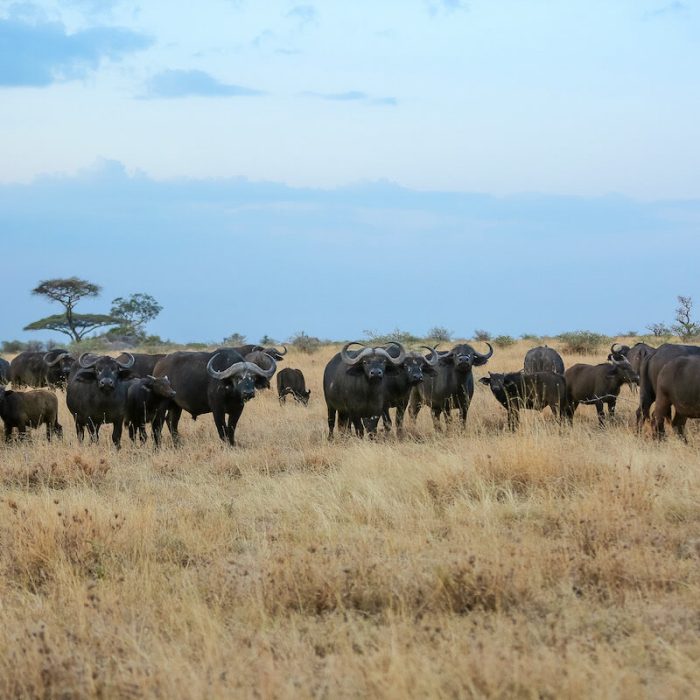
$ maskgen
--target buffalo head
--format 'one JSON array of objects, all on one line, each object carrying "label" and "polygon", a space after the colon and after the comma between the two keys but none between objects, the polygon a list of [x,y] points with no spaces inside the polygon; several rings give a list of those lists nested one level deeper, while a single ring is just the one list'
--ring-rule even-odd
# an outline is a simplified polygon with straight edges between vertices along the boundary
[{"label": "buffalo head", "polygon": [[134,365],[135,359],[130,353],[124,353],[129,359],[125,363],[108,356],[101,356],[84,353],[77,359],[79,369],[73,378],[78,381],[96,381],[99,390],[105,393],[110,393],[114,391],[119,380],[131,377],[130,368]]},{"label": "buffalo head", "polygon": [[276,364],[274,359],[268,355],[270,365],[266,370],[253,362],[243,361],[235,362],[225,369],[220,371],[212,368],[219,353],[211,357],[206,368],[208,375],[222,382],[225,391],[238,394],[244,403],[255,397],[256,378],[261,377],[267,380],[271,378],[276,370]]},{"label": "buffalo head", "polygon": [[[385,372],[395,372],[404,362],[406,355],[406,350],[400,343],[394,342],[388,344],[398,349],[395,357],[385,347],[367,347],[360,343],[351,342],[344,345],[340,353],[341,360],[347,365],[347,373],[356,375],[363,374],[370,382],[377,382],[383,379]],[[348,350],[351,345],[360,345],[363,349],[353,354]]]}]

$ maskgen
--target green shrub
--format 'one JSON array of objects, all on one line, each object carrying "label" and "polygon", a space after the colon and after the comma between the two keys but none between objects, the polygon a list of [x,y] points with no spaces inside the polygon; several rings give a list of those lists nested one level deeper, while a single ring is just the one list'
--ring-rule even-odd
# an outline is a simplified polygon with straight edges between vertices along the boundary
[{"label": "green shrub", "polygon": [[499,335],[493,339],[493,343],[500,348],[506,348],[511,346],[515,344],[516,340],[512,336],[508,335]]},{"label": "green shrub", "polygon": [[291,337],[288,342],[295,348],[304,353],[311,354],[319,350],[323,343],[319,338],[307,335],[304,331],[300,331]]},{"label": "green shrub", "polygon": [[474,339],[481,342],[486,342],[491,340],[491,334],[487,331],[482,329],[478,329],[474,331]]},{"label": "green shrub", "polygon": [[563,345],[563,351],[576,354],[591,354],[597,351],[600,347],[609,343],[610,339],[608,336],[590,331],[584,330],[563,333],[556,337]]}]

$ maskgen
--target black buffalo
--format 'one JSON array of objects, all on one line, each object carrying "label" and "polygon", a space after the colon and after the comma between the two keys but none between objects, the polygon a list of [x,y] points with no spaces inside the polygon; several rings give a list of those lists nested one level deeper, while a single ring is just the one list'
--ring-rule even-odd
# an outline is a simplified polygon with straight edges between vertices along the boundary
[{"label": "black buffalo", "polygon": [[5,440],[10,442],[13,429],[17,429],[20,438],[26,438],[28,427],[36,428],[43,424],[46,426],[46,432],[47,440],[51,440],[53,434],[62,436],[62,428],[57,419],[58,403],[56,396],[52,393],[44,390],[34,390],[25,392],[10,390],[0,387],[0,416],[3,420],[5,429]]},{"label": "black buffalo", "polygon": [[61,387],[65,385],[76,359],[65,349],[55,349],[48,352],[26,351],[19,353],[10,363],[10,378],[13,386],[50,387]]},{"label": "black buffalo", "polygon": [[700,356],[700,346],[677,344],[663,344],[643,360],[640,371],[640,404],[637,410],[637,425],[640,430],[644,422],[650,418],[650,409],[656,398],[656,385],[658,376],[665,364],[678,357],[687,356]]},{"label": "black buffalo", "polygon": [[482,377],[479,382],[489,386],[494,396],[508,412],[508,428],[513,431],[519,426],[519,409],[529,409],[541,411],[548,406],[554,415],[560,422],[565,418],[570,418],[566,381],[562,374],[551,371],[543,371],[532,373],[520,372],[502,373],[489,373],[489,377]]},{"label": "black buffalo", "polygon": [[6,360],[4,358],[0,358],[0,385],[6,385],[10,380],[10,363]]},{"label": "black buffalo", "polygon": [[621,355],[627,358],[635,371],[640,372],[643,361],[654,353],[656,349],[654,347],[642,342],[638,342],[631,347],[626,345],[615,343],[611,346],[611,355],[617,356]]},{"label": "black buffalo", "polygon": [[490,351],[486,354],[479,353],[467,344],[456,345],[452,350],[441,353],[436,376],[426,376],[423,382],[412,390],[409,411],[414,420],[422,405],[426,403],[431,409],[435,430],[440,430],[440,417],[443,413],[447,424],[451,421],[451,409],[459,408],[462,425],[466,425],[467,414],[474,391],[473,367],[485,365],[493,354],[492,345],[486,343]]},{"label": "black buffalo", "polygon": [[[398,373],[407,352],[400,343],[391,343],[398,348],[398,355],[394,358],[385,347],[365,347],[361,343],[350,343],[344,345],[340,352],[333,356],[324,369],[323,385],[328,414],[329,439],[332,439],[337,415],[339,431],[348,433],[351,423],[360,437],[365,434],[364,418],[369,435],[375,435],[377,422],[384,409],[385,401],[385,374]],[[349,351],[350,345],[359,345],[363,348],[358,352]]]},{"label": "black buffalo", "polygon": [[155,376],[168,376],[176,394],[169,404],[167,415],[168,426],[175,443],[179,444],[178,425],[183,409],[194,418],[207,413],[212,413],[217,431],[222,440],[235,444],[235,430],[246,402],[255,396],[255,378],[260,377],[271,377],[276,369],[275,359],[269,357],[268,367],[264,369],[254,363],[246,362],[239,352],[229,347],[212,352],[177,352],[167,355],[157,363],[154,372]]},{"label": "black buffalo", "polygon": [[159,446],[163,422],[170,402],[174,397],[175,393],[167,377],[155,377],[150,374],[145,377],[131,380],[128,387],[126,403],[125,422],[127,424],[130,440],[135,441],[137,431],[142,443],[146,442],[146,424],[151,422],[154,443]]},{"label": "black buffalo", "polygon": [[92,440],[98,441],[100,427],[104,422],[113,424],[112,441],[119,448],[126,410],[126,402],[129,384],[128,380],[132,378],[131,369],[134,363],[133,357],[125,353],[129,359],[125,362],[121,362],[111,357],[83,353],[79,358],[69,377],[66,398],[68,408],[75,420],[77,436],[82,442],[86,427]]},{"label": "black buffalo", "polygon": [[[433,347],[423,346],[430,353],[427,357],[416,351],[407,351],[398,372],[385,373],[384,382],[384,407],[382,415],[385,430],[390,431],[392,426],[390,415],[390,409],[395,407],[397,435],[401,435],[403,431],[403,423],[405,412],[408,406],[412,390],[421,384],[426,376],[434,377],[437,373],[437,367],[439,360],[439,353]],[[397,357],[399,352],[397,346],[387,345],[386,348],[392,356]]]},{"label": "black buffalo", "polygon": [[153,374],[155,366],[159,360],[165,357],[165,353],[150,354],[148,353],[123,353],[116,358],[119,362],[127,362],[129,357],[134,357],[134,363],[131,369],[133,376],[143,378]]},{"label": "black buffalo", "polygon": [[531,374],[538,372],[553,372],[563,375],[565,370],[563,359],[558,352],[546,345],[530,349],[526,354],[524,360],[524,373]]},{"label": "black buffalo", "polygon": [[611,355],[609,362],[596,365],[576,364],[566,370],[565,375],[570,404],[570,409],[572,416],[580,403],[588,405],[595,405],[600,426],[605,426],[604,404],[607,404],[609,419],[614,417],[616,402],[623,384],[635,385],[639,383],[639,375],[624,356]]},{"label": "black buffalo", "polygon": [[274,347],[268,347],[266,348],[260,345],[250,344],[233,348],[235,350],[244,357],[249,354],[255,352],[263,352],[272,357],[276,362],[281,361],[288,351],[287,347],[283,344],[283,352]]},{"label": "black buffalo", "polygon": [[[670,419],[673,429],[685,441],[685,424],[688,418],[700,418],[700,357],[686,355],[667,361],[660,370],[656,378],[656,399],[652,423],[653,430],[656,437],[663,437],[665,433],[665,421]],[[672,409],[676,410],[672,418]]]},{"label": "black buffalo", "polygon": [[281,403],[285,402],[287,395],[291,395],[295,400],[302,403],[306,406],[308,403],[311,391],[306,389],[304,374],[300,369],[290,368],[283,368],[277,375],[276,379],[279,399]]}]

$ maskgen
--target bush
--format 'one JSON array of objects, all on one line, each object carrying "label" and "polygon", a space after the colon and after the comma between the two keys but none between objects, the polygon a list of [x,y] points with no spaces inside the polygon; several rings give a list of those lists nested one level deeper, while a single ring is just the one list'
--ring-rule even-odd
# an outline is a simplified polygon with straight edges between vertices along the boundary
[{"label": "bush", "polygon": [[598,350],[601,346],[608,343],[610,339],[604,335],[590,331],[584,330],[561,333],[557,338],[563,345],[563,351],[578,354],[591,354]]},{"label": "bush", "polygon": [[516,340],[512,336],[506,335],[499,335],[493,339],[493,343],[500,348],[506,348],[511,346],[515,344]]},{"label": "bush", "polygon": [[278,344],[277,340],[267,334],[265,334],[260,338],[259,343],[260,345],[266,347],[270,346],[274,346]]},{"label": "bush", "polygon": [[230,346],[235,347],[243,345],[246,343],[246,335],[235,332],[228,336],[223,339],[222,344],[225,346]]},{"label": "bush", "polygon": [[654,337],[663,337],[670,336],[672,332],[670,328],[666,324],[662,323],[653,323],[647,326],[647,328],[650,331]]},{"label": "bush", "polygon": [[491,340],[491,334],[487,331],[482,329],[478,329],[474,331],[474,339],[481,342],[486,342]]},{"label": "bush", "polygon": [[426,337],[428,339],[441,342],[448,342],[452,340],[453,332],[444,327],[437,327],[437,326],[430,329]]},{"label": "bush", "polygon": [[541,336],[539,336],[535,334],[528,333],[524,333],[520,335],[520,339],[528,341],[539,342],[541,341]]},{"label": "bush", "polygon": [[304,353],[311,354],[319,350],[323,343],[319,338],[307,335],[303,330],[290,337],[288,342],[295,348]]},{"label": "bush", "polygon": [[396,327],[393,331],[385,334],[381,334],[375,331],[365,330],[363,332],[367,340],[374,345],[379,345],[394,341],[404,344],[409,344],[419,342],[421,338],[407,331],[403,331]]}]

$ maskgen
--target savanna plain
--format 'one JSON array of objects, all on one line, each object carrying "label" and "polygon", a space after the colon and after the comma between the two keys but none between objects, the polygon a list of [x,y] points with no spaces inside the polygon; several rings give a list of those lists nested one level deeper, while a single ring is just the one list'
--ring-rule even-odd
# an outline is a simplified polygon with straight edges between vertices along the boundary
[{"label": "savanna plain", "polygon": [[[39,430],[27,444],[0,445],[0,698],[446,697],[545,698],[577,697],[618,698],[698,697],[700,686],[700,434],[690,425],[688,445],[672,436],[660,443],[634,432],[635,396],[624,386],[615,423],[600,431],[593,407],[579,407],[573,429],[560,428],[549,413],[526,412],[516,434],[505,430],[505,413],[485,386],[478,384],[466,428],[435,434],[426,408],[404,440],[341,438],[329,444],[321,372],[336,347],[326,347],[311,356],[291,350],[281,365],[302,368],[312,391],[310,405],[279,404],[275,391],[260,392],[245,408],[233,450],[219,443],[210,415],[181,421],[184,446],[174,449],[167,435],[160,450],[132,445],[126,437],[117,453],[104,426],[100,445],[78,444],[62,393],[58,394],[65,439],[48,444]],[[500,350],[475,375],[520,368],[529,343]],[[565,363],[605,361],[599,356],[564,356]]]}]

